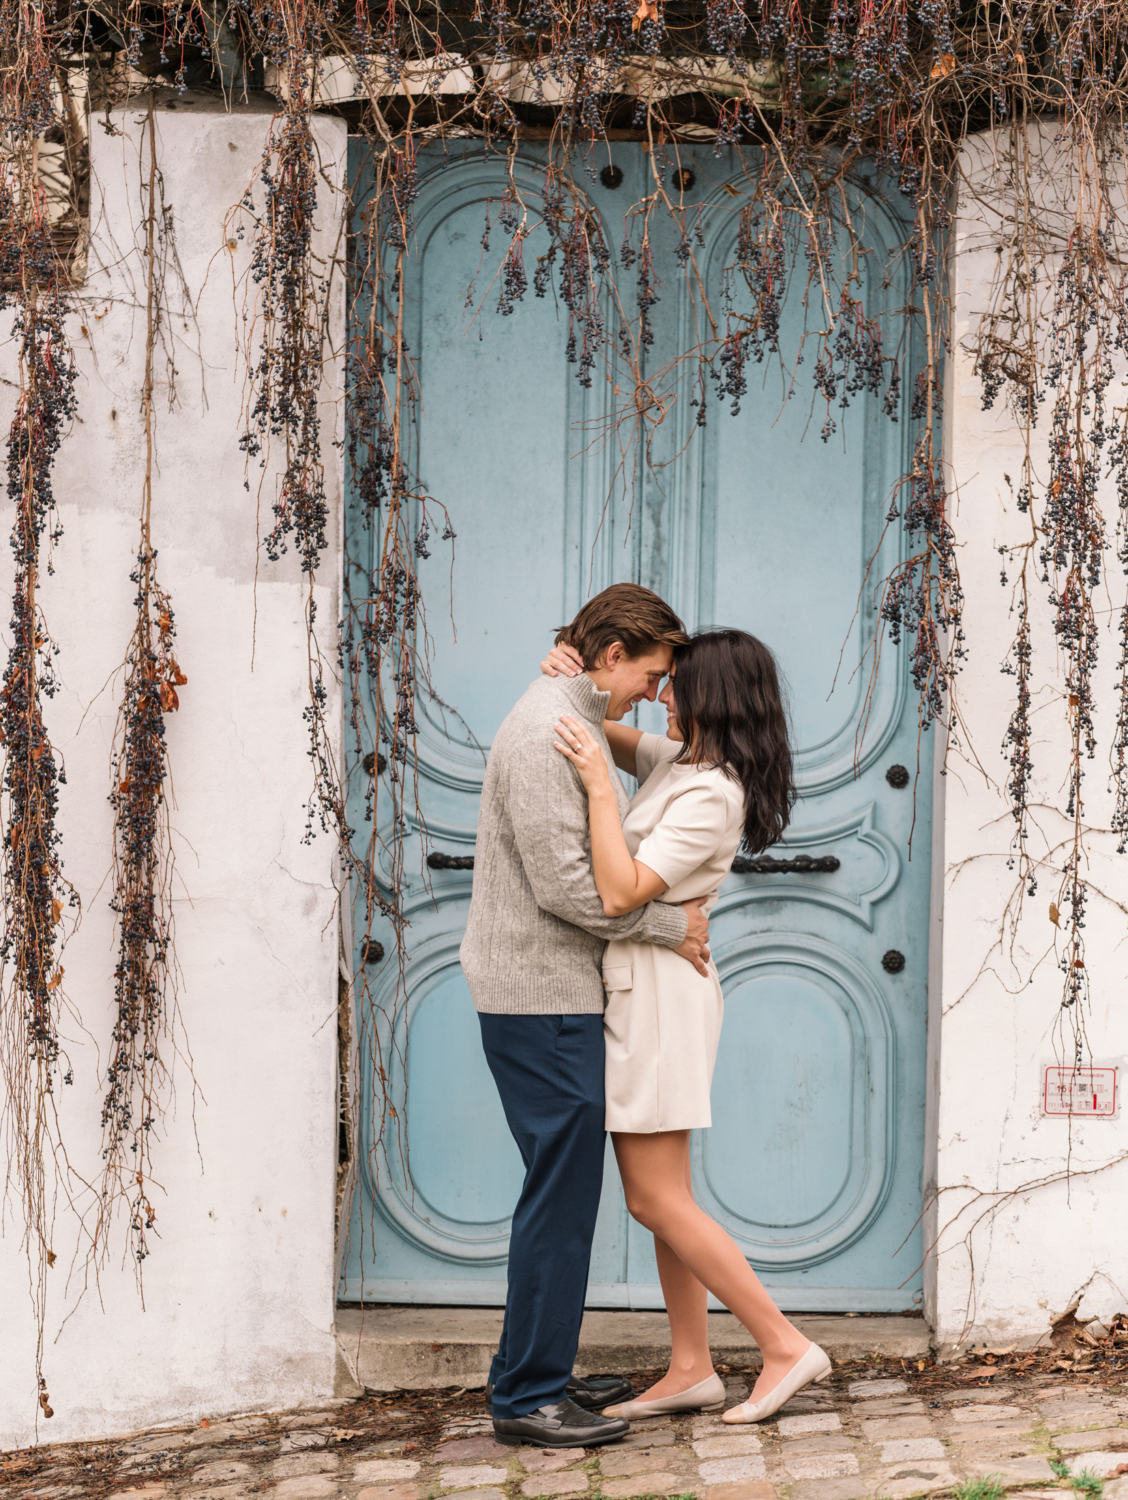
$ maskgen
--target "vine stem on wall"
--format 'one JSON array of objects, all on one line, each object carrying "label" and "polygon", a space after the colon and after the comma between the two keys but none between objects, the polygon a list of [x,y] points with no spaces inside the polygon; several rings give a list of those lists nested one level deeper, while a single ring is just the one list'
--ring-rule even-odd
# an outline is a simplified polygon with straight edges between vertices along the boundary
[{"label": "vine stem on wall", "polygon": [[[155,364],[164,318],[166,262],[173,228],[158,164],[153,106],[150,100],[140,159],[148,158],[141,189],[145,205],[143,259],[145,270],[145,362],[140,404],[145,444],[138,549],[130,580],[135,586],[136,619],[125,660],[124,687],[112,754],[114,831],[113,907],[118,928],[118,955],[115,970],[115,1018],[102,1112],[103,1166],[94,1239],[95,1251],[108,1249],[109,1232],[119,1203],[127,1205],[131,1246],[139,1280],[157,1218],[153,1198],[152,1147],[169,1091],[168,1050],[177,1044],[173,1027],[178,1018],[171,887],[174,870],[168,799],[171,783],[165,719],[179,708],[179,689],[188,681],[174,655],[176,627],[170,596],[158,581],[152,522],[153,501]],[[168,360],[169,405],[175,400],[174,369]],[[186,1042],[177,1049],[188,1057]]]}]

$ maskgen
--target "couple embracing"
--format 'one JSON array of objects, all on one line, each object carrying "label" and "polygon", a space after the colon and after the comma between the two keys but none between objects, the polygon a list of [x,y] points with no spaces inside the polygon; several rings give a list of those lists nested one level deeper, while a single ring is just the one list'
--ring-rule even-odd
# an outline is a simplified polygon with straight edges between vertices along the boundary
[{"label": "couple embracing", "polygon": [[[680,620],[657,595],[637,585],[619,583],[591,600],[559,635],[541,673],[503,722],[491,750],[482,795],[471,906],[460,958],[480,1020],[484,1051],[527,1172],[512,1223],[505,1322],[487,1393],[499,1442],[591,1447],[625,1436],[630,1417],[722,1408],[725,1392],[708,1347],[707,1298],[709,1291],[745,1325],[760,1348],[764,1365],[749,1401],[724,1413],[730,1423],[767,1418],[803,1387],[830,1374],[829,1358],[782,1316],[733,1239],[695,1203],[690,1178],[689,1131],[711,1125],[710,1086],[722,1020],[722,994],[708,946],[708,914],[742,840],[755,852],[779,840],[795,800],[786,721],[774,659],[762,642],[739,630],[714,630],[687,637]],[[636,1400],[626,1380],[585,1380],[573,1375],[603,1173],[605,1132],[610,1130],[629,1212],[652,1233],[673,1343],[669,1372]],[[620,722],[639,701],[658,697],[667,709],[666,736],[644,733]],[[638,791],[629,802],[616,770],[638,777]]]}]

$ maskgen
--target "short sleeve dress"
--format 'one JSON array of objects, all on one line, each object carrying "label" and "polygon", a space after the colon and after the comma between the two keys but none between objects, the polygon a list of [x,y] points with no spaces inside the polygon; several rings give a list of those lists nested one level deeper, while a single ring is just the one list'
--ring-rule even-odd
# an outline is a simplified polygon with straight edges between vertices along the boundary
[{"label": "short sleeve dress", "polygon": [[[632,940],[614,940],[608,944],[602,965],[607,998],[604,1021],[606,1048],[606,1128],[611,1131],[645,1133],[706,1127],[711,1124],[710,1091],[723,1014],[723,1001],[718,974],[711,960],[707,977],[671,949]],[[682,745],[655,734],[643,734],[635,753],[639,787],[622,826],[630,854],[656,872],[670,887],[661,899],[670,905],[701,897],[711,909],[738,848],[743,829],[743,793],[740,784],[717,767],[675,762]]]}]

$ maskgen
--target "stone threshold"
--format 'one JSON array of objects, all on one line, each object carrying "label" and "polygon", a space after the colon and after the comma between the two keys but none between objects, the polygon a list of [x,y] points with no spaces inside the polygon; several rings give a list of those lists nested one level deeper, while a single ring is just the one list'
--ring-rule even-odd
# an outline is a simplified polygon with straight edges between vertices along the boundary
[{"label": "stone threshold", "polygon": [[[339,1395],[361,1388],[370,1391],[484,1387],[501,1330],[502,1310],[476,1307],[378,1306],[337,1308],[335,1329],[340,1353]],[[669,1327],[663,1311],[589,1311],[584,1316],[576,1365],[579,1374],[624,1373],[665,1365],[670,1351]],[[795,1315],[792,1321],[837,1362],[868,1357],[921,1358],[930,1353],[931,1331],[923,1319],[901,1316]],[[757,1364],[757,1346],[735,1317],[727,1313],[709,1313],[710,1343],[717,1363]]]}]

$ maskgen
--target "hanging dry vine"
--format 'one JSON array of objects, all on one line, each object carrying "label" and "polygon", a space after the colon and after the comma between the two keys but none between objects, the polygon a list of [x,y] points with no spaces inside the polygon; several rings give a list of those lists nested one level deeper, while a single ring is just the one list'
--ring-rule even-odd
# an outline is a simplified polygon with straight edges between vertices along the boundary
[{"label": "hanging dry vine", "polygon": [[45,195],[37,173],[37,137],[55,118],[49,14],[43,5],[21,0],[0,12],[0,61],[3,65],[3,142],[0,160],[0,308],[14,309],[12,327],[18,350],[18,393],[7,441],[6,493],[13,512],[11,543],[15,564],[10,644],[0,697],[0,725],[4,747],[2,868],[4,929],[0,944],[0,1058],[4,1084],[3,1117],[7,1148],[6,1199],[22,1218],[37,1330],[35,1371],[39,1404],[44,1417],[53,1415],[43,1367],[47,1274],[56,1257],[52,1247],[55,1198],[67,1175],[53,1091],[63,1066],[60,1035],[62,916],[72,895],[61,874],[57,822],[59,787],[64,777],[44,719],[44,703],[55,694],[54,649],[41,606],[41,582],[59,534],[51,469],[74,407],[74,367],[65,329],[67,272],[53,244]]},{"label": "hanging dry vine", "polygon": [[[162,337],[166,268],[172,234],[171,213],[164,201],[163,180],[157,163],[154,118],[150,104],[141,158],[147,149],[148,165],[143,177],[145,297],[145,365],[141,396],[145,451],[138,553],[130,580],[136,587],[136,619],[125,662],[124,686],[113,752],[114,892],[111,903],[118,924],[118,955],[115,971],[115,1019],[102,1113],[104,1165],[95,1245],[105,1245],[118,1201],[127,1204],[132,1251],[138,1268],[149,1252],[149,1233],[157,1222],[152,1197],[152,1145],[169,1087],[166,1055],[173,1042],[175,1002],[171,885],[174,861],[169,837],[168,792],[171,783],[165,719],[179,708],[178,690],[187,680],[174,655],[175,622],[171,599],[159,583],[152,530],[155,364]],[[174,401],[174,368],[168,359],[169,407]]]}]

